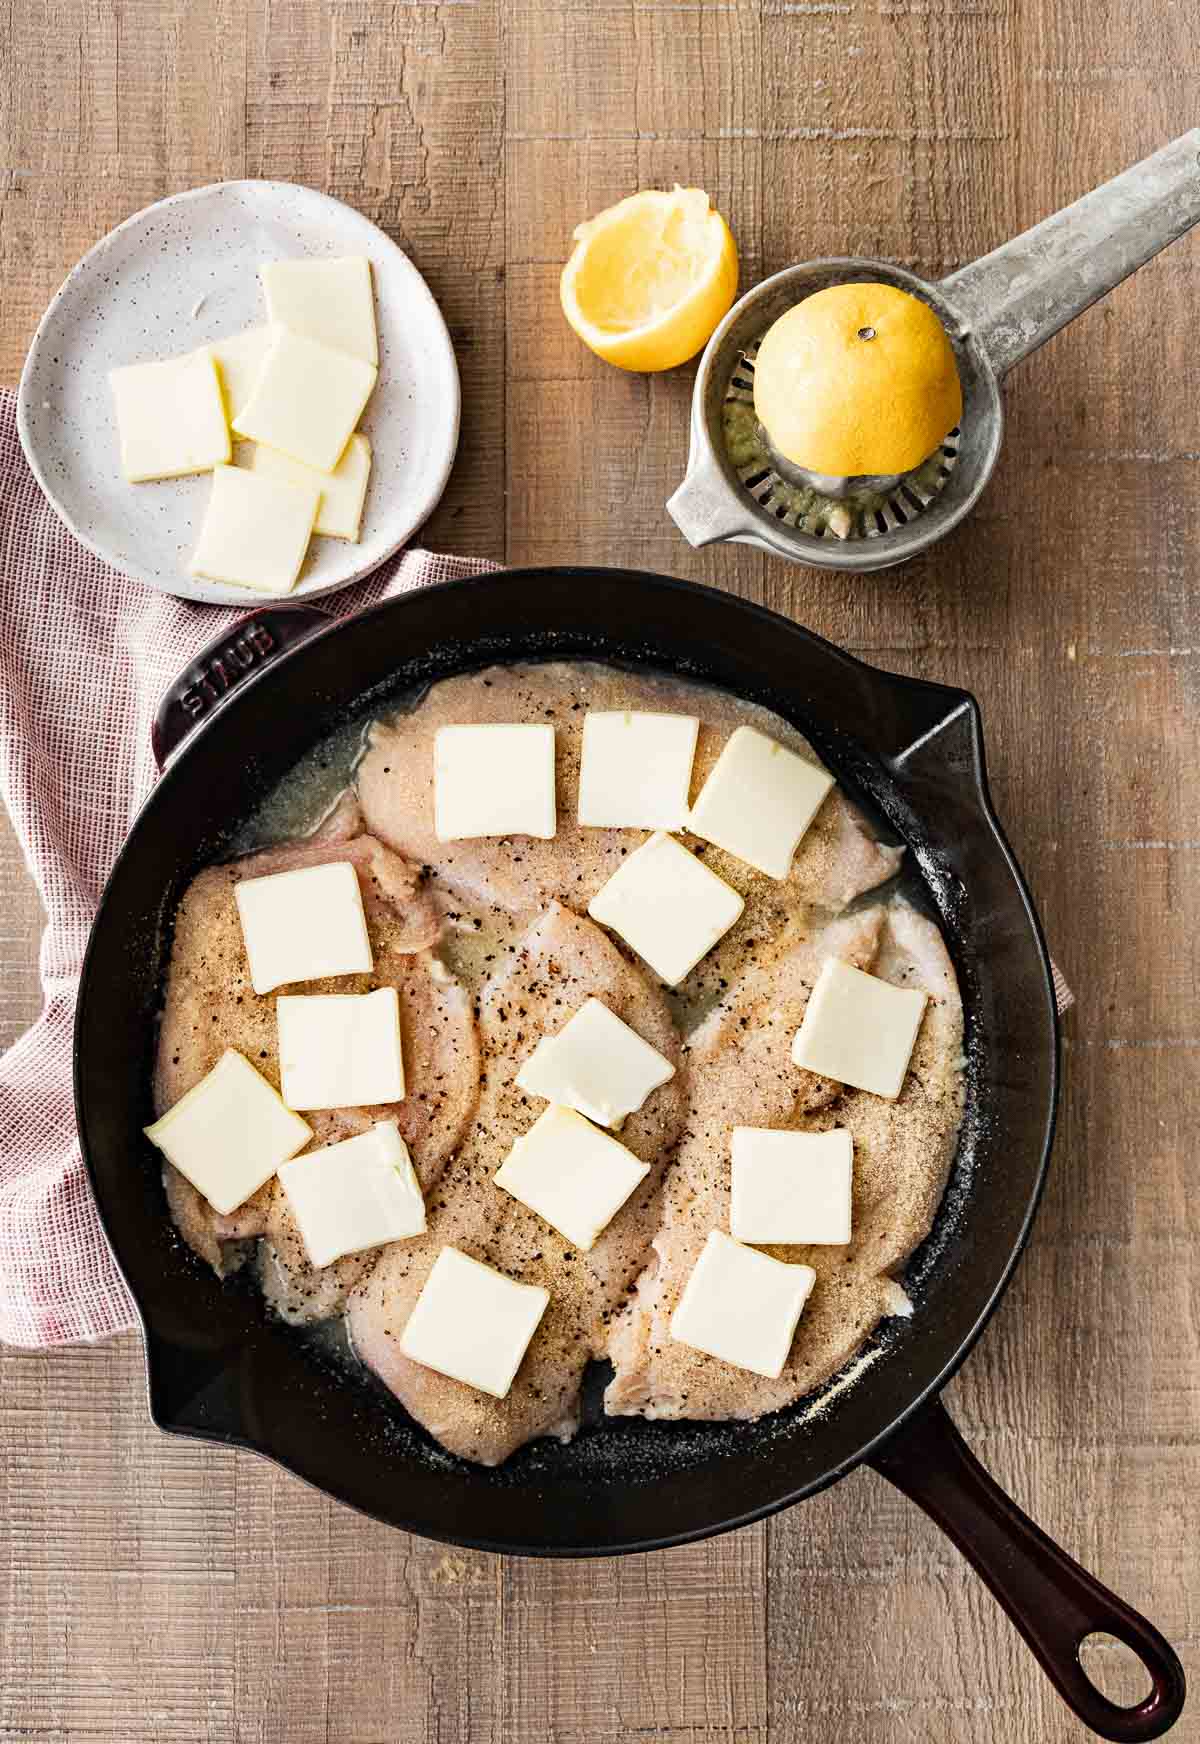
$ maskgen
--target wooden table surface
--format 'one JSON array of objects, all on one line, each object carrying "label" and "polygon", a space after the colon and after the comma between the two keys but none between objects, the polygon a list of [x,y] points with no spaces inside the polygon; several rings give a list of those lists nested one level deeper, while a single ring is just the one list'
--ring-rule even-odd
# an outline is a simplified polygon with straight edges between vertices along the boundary
[{"label": "wooden table surface", "polygon": [[[382,224],[412,255],[446,310],[463,370],[464,438],[454,478],[427,534],[432,545],[529,563],[584,558],[697,576],[777,608],[882,665],[971,687],[983,703],[996,798],[1079,1004],[1068,1026],[1066,1098],[1049,1192],[1018,1281],[949,1398],[972,1444],[1042,1525],[1162,1627],[1199,1673],[1200,1319],[1196,1286],[1200,787],[1194,775],[1200,702],[1200,415],[1195,340],[1200,244],[1180,243],[1018,371],[1007,392],[1008,440],[995,480],[968,526],[911,568],[853,582],[792,567],[739,547],[692,553],[662,511],[684,463],[691,372],[629,378],[594,361],[560,320],[555,280],[575,222],[640,185],[702,184],[732,221],[747,284],[795,259],[840,252],[887,257],[933,278],[967,261],[1195,123],[1200,107],[1200,26],[1193,0],[397,0],[10,0],[0,11],[0,381],[15,381],[37,316],[72,261],[126,214],[168,192],[227,176],[283,177],[333,191]],[[666,1744],[838,1739],[1045,1744],[1080,1737],[1007,1621],[939,1533],[874,1475],[861,1472],[806,1506],[715,1543],[625,1561],[546,1565],[453,1553],[368,1523],[252,1457],[165,1440],[146,1424],[137,1338],[92,1349],[0,1355],[0,1740],[471,1744],[652,1738]],[[38,903],[8,835],[0,843],[0,1041],[14,1038],[37,1012]],[[1130,1690],[1113,1649],[1091,1659],[1118,1692]]]}]

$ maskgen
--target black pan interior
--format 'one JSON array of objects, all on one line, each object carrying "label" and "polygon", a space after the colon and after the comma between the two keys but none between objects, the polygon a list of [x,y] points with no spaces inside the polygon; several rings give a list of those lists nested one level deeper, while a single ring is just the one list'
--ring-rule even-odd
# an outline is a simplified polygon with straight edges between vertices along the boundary
[{"label": "black pan interior", "polygon": [[[876,672],[776,615],[690,584],[620,570],[524,570],[422,590],[335,625],[238,690],[173,763],[140,815],[106,890],[93,933],[78,1003],[76,1085],[81,1136],[105,1226],[145,1320],[151,1412],[163,1429],[252,1446],[371,1515],[433,1537],[515,1552],[576,1554],[650,1547],[722,1530],[813,1492],[851,1467],[962,1360],[1008,1279],[1036,1205],[1050,1146],[1057,1086],[1057,1029],[1044,944],[1024,885],[989,806],[976,704],[964,693]],[[174,906],[187,879],[225,850],[232,834],[299,758],[349,717],[398,690],[496,661],[564,657],[657,667],[723,686],[795,720],[866,809],[910,848],[906,888],[938,916],[956,964],[967,1011],[969,1106],[951,1183],[934,1231],[907,1271],[916,1316],[884,1324],[879,1357],[847,1388],[752,1426],[593,1421],[567,1448],[540,1442],[492,1473],[445,1455],[357,1370],[346,1371],[336,1354],[269,1320],[251,1288],[220,1284],[183,1248],[167,1220],[155,1153],[145,1140],[153,1031]]]}]

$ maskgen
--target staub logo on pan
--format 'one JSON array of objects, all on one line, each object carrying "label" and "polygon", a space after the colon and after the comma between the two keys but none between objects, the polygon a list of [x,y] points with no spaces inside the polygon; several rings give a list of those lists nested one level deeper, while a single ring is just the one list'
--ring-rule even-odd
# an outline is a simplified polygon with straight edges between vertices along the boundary
[{"label": "staub logo on pan", "polygon": [[180,693],[179,700],[186,713],[194,719],[203,715],[207,709],[220,700],[251,670],[278,650],[277,638],[265,624],[257,622],[246,626],[216,652],[206,657]]}]

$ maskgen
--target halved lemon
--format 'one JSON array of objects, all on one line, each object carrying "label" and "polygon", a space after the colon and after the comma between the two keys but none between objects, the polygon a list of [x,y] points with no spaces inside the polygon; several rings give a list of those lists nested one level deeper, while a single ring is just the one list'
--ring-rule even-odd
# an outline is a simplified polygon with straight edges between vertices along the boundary
[{"label": "halved lemon", "polygon": [[885,283],[853,282],[831,285],[805,298],[777,319],[763,339],[755,361],[754,402],[756,414],[776,451],[794,464],[817,473],[838,476],[899,474],[920,466],[962,417],[962,392],[953,347],[935,311],[913,295]]},{"label": "halved lemon", "polygon": [[644,372],[669,370],[698,353],[733,303],[739,274],[736,246],[724,218],[712,208],[703,190],[677,187],[672,191],[644,190],[624,199],[575,229],[576,245],[563,271],[559,288],[563,312],[574,331],[599,357],[626,370]]}]

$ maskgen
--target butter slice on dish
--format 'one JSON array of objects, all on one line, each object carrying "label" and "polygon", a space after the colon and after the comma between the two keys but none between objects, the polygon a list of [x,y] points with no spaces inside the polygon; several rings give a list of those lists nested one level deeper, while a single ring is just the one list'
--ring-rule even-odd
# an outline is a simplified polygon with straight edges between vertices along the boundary
[{"label": "butter slice on dish", "polygon": [[303,485],[316,485],[321,494],[314,530],[316,534],[358,542],[362,515],[371,465],[371,450],[367,438],[360,432],[351,436],[344,453],[332,473],[317,472],[278,450],[259,444],[254,445],[250,465],[253,472],[282,481]]},{"label": "butter slice on dish", "polygon": [[498,1398],[505,1398],[551,1297],[544,1287],[521,1284],[449,1245],[440,1250],[399,1339],[401,1353],[422,1365]]},{"label": "butter slice on dish", "polygon": [[239,435],[275,448],[317,471],[331,474],[340,460],[374,386],[378,371],[372,364],[283,327],[276,327],[247,404],[233,421],[233,429]]},{"label": "butter slice on dish", "polygon": [[320,1269],[342,1257],[422,1233],[426,1227],[425,1205],[408,1150],[394,1120],[377,1122],[370,1130],[333,1145],[311,1150],[279,1167],[279,1177],[312,1265]]},{"label": "butter slice on dish", "polygon": [[843,1245],[851,1241],[853,1142],[850,1132],[842,1128],[820,1133],[735,1127],[732,1136],[730,1234],[741,1243]]},{"label": "butter slice on dish", "polygon": [[712,1230],[684,1288],[669,1325],[671,1338],[730,1364],[770,1379],[778,1378],[789,1355],[797,1323],[817,1276],[808,1265],[784,1263],[742,1244],[720,1231]]},{"label": "butter slice on dish", "polygon": [[110,371],[118,425],[122,473],[130,483],[172,478],[206,471],[230,459],[231,447],[216,365],[206,349],[177,358],[122,367]]},{"label": "butter slice on dish", "polygon": [[517,1140],[493,1178],[496,1184],[546,1221],[580,1251],[588,1251],[650,1169],[618,1141],[569,1108],[550,1105],[525,1135]]},{"label": "butter slice on dish", "polygon": [[440,841],[496,836],[526,835],[548,839],[556,834],[555,762],[555,730],[547,724],[503,724],[449,725],[436,730],[434,744],[435,831]]},{"label": "butter slice on dish", "polygon": [[831,956],[823,964],[792,1046],[793,1063],[817,1074],[894,1101],[900,1095],[928,997],[923,990],[899,988]]},{"label": "butter slice on dish", "polygon": [[528,1093],[572,1109],[601,1126],[613,1128],[642,1107],[648,1096],[674,1075],[675,1066],[596,998],[591,996],[555,1035],[542,1037],[516,1074],[516,1085]]},{"label": "butter slice on dish", "polygon": [[364,256],[332,259],[291,259],[262,264],[260,271],[269,319],[337,350],[344,351],[371,364],[378,364],[378,348],[370,264]]},{"label": "butter slice on dish", "polygon": [[255,993],[262,995],[286,984],[370,971],[374,966],[357,871],[352,863],[345,861],[300,868],[240,881],[234,891]]},{"label": "butter slice on dish", "polygon": [[691,775],[699,724],[697,717],[634,711],[589,711],[584,718],[577,821],[584,827],[676,830],[687,822]]},{"label": "butter slice on dish", "polygon": [[287,593],[296,583],[308,548],[320,498],[319,488],[285,484],[230,465],[219,465],[213,471],[212,488],[195,550],[188,566],[193,575],[273,593]]},{"label": "butter slice on dish", "polygon": [[794,853],[835,781],[831,774],[749,726],[741,726],[731,735],[698,796],[687,825],[691,832],[731,853],[774,879],[787,878]]},{"label": "butter slice on dish", "polygon": [[744,910],[743,898],[672,837],[659,831],[626,858],[589,904],[588,915],[617,932],[669,987],[677,985],[733,925]]},{"label": "butter slice on dish", "polygon": [[144,1133],[222,1216],[232,1213],[312,1138],[312,1129],[299,1115],[288,1109],[274,1089],[239,1052],[228,1048],[208,1074]]},{"label": "butter slice on dish", "polygon": [[262,325],[229,337],[211,342],[207,348],[217,363],[227,414],[230,424],[238,416],[250,397],[273,336],[271,326]]},{"label": "butter slice on dish", "polygon": [[281,995],[275,1000],[282,1097],[288,1107],[305,1110],[375,1105],[403,1100],[405,1093],[398,997],[394,986],[363,994]]}]

